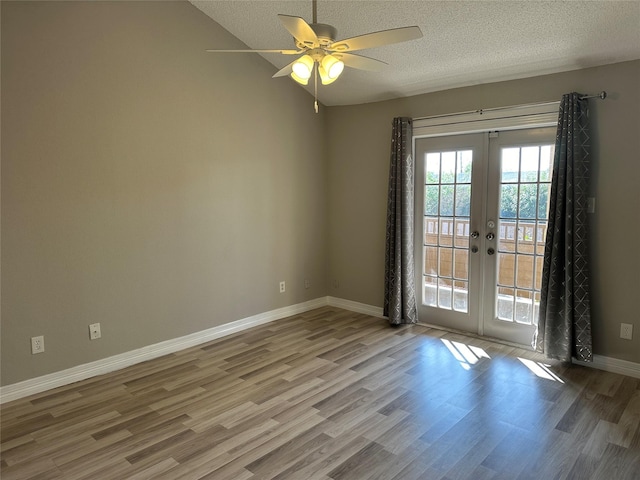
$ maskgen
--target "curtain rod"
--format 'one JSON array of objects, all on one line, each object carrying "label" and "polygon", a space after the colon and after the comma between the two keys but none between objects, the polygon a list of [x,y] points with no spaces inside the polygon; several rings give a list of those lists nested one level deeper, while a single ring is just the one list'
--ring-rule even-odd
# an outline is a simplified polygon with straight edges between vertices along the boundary
[{"label": "curtain rod", "polygon": [[579,99],[581,100],[593,98],[598,98],[602,100],[603,100],[607,97],[607,93],[606,91],[602,91],[598,94],[588,94],[580,96]]},{"label": "curtain rod", "polygon": [[460,112],[448,114],[444,114],[421,117],[412,118],[413,121],[431,119],[438,118],[453,117],[472,114],[482,114],[486,112],[491,112],[503,110],[513,110],[519,108],[527,108],[536,106],[555,105],[559,104],[559,101],[551,101],[549,102],[542,102],[527,104],[518,105],[512,106],[508,106],[480,109],[469,111]]},{"label": "curtain rod", "polygon": [[[498,107],[461,112],[450,114],[445,114],[421,117],[415,117],[410,120],[415,121],[444,117],[453,117],[477,113],[482,114],[486,112],[505,110],[512,110],[516,108],[525,108],[537,106],[551,105],[558,104],[560,101],[550,101],[546,102],[539,102],[535,103],[511,106]],[[607,97],[606,91],[602,91],[598,94],[588,94],[580,96],[579,99],[599,98],[603,100]]]}]

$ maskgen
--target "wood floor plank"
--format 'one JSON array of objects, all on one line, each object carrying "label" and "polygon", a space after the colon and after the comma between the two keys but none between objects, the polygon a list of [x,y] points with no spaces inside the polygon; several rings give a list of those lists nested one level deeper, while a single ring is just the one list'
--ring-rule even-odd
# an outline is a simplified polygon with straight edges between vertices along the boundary
[{"label": "wood floor plank", "polygon": [[564,479],[611,480],[640,478],[640,380],[545,359],[535,352],[419,325],[391,328],[381,319],[332,307],[322,307],[114,372],[1,405],[0,473],[3,479],[103,479],[363,480]]},{"label": "wood floor plank", "polygon": [[364,437],[359,436],[347,441],[347,438],[340,438],[332,439],[323,446],[318,448],[304,457],[293,465],[279,474],[273,477],[274,480],[280,480],[298,478],[310,478],[327,476],[340,465],[372,442]]},{"label": "wood floor plank", "polygon": [[336,480],[346,480],[352,478],[366,478],[371,472],[383,466],[393,459],[393,454],[389,452],[381,445],[375,442],[371,442],[328,473],[328,476]]},{"label": "wood floor plank", "polygon": [[526,459],[525,464],[516,480],[537,480],[543,478],[566,478],[573,467],[566,459],[580,456],[579,453],[571,449],[570,444],[570,437],[564,433],[556,430],[550,434],[551,440],[548,439]]}]

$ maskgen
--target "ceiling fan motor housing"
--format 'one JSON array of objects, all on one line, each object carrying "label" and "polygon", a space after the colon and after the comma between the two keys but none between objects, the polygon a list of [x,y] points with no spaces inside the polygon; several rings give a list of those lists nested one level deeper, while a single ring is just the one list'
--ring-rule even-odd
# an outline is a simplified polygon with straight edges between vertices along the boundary
[{"label": "ceiling fan motor housing", "polygon": [[[309,25],[314,32],[318,38],[320,47],[325,47],[329,45],[334,42],[337,36],[337,29],[333,26],[326,24],[314,23]],[[309,48],[309,45],[304,43],[305,42],[296,41],[296,46],[302,49]]]}]

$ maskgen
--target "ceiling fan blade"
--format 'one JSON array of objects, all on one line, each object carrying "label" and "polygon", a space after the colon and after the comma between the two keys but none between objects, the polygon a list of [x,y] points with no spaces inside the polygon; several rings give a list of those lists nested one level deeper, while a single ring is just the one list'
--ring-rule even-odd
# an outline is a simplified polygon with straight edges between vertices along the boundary
[{"label": "ceiling fan blade", "polygon": [[224,50],[209,49],[205,52],[220,53],[278,53],[286,55],[293,55],[298,54],[303,52],[303,50],[281,49],[246,49]]},{"label": "ceiling fan blade", "polygon": [[296,59],[281,69],[272,76],[272,78],[280,77],[289,75],[293,72],[292,68],[293,64],[298,60]]},{"label": "ceiling fan blade", "polygon": [[284,26],[296,40],[305,44],[312,48],[320,44],[317,35],[306,21],[299,17],[280,14],[278,16]]},{"label": "ceiling fan blade", "polygon": [[388,63],[382,61],[360,55],[337,52],[332,54],[334,56],[344,62],[345,66],[357,69],[369,71],[381,71],[388,67]]},{"label": "ceiling fan blade", "polygon": [[343,52],[366,49],[396,43],[417,39],[423,36],[419,26],[410,26],[371,33],[335,42],[327,49],[330,51]]}]

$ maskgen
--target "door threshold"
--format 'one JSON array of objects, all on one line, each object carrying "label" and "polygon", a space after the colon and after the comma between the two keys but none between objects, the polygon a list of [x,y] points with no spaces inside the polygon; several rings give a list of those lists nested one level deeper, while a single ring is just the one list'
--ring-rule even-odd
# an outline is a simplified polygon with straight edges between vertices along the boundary
[{"label": "door threshold", "polygon": [[451,328],[445,327],[438,325],[421,322],[417,322],[416,325],[418,325],[430,328],[470,337],[476,339],[489,341],[511,347],[523,349],[535,352],[534,348],[530,345],[512,342],[494,337],[489,336],[485,336],[462,330]]}]

